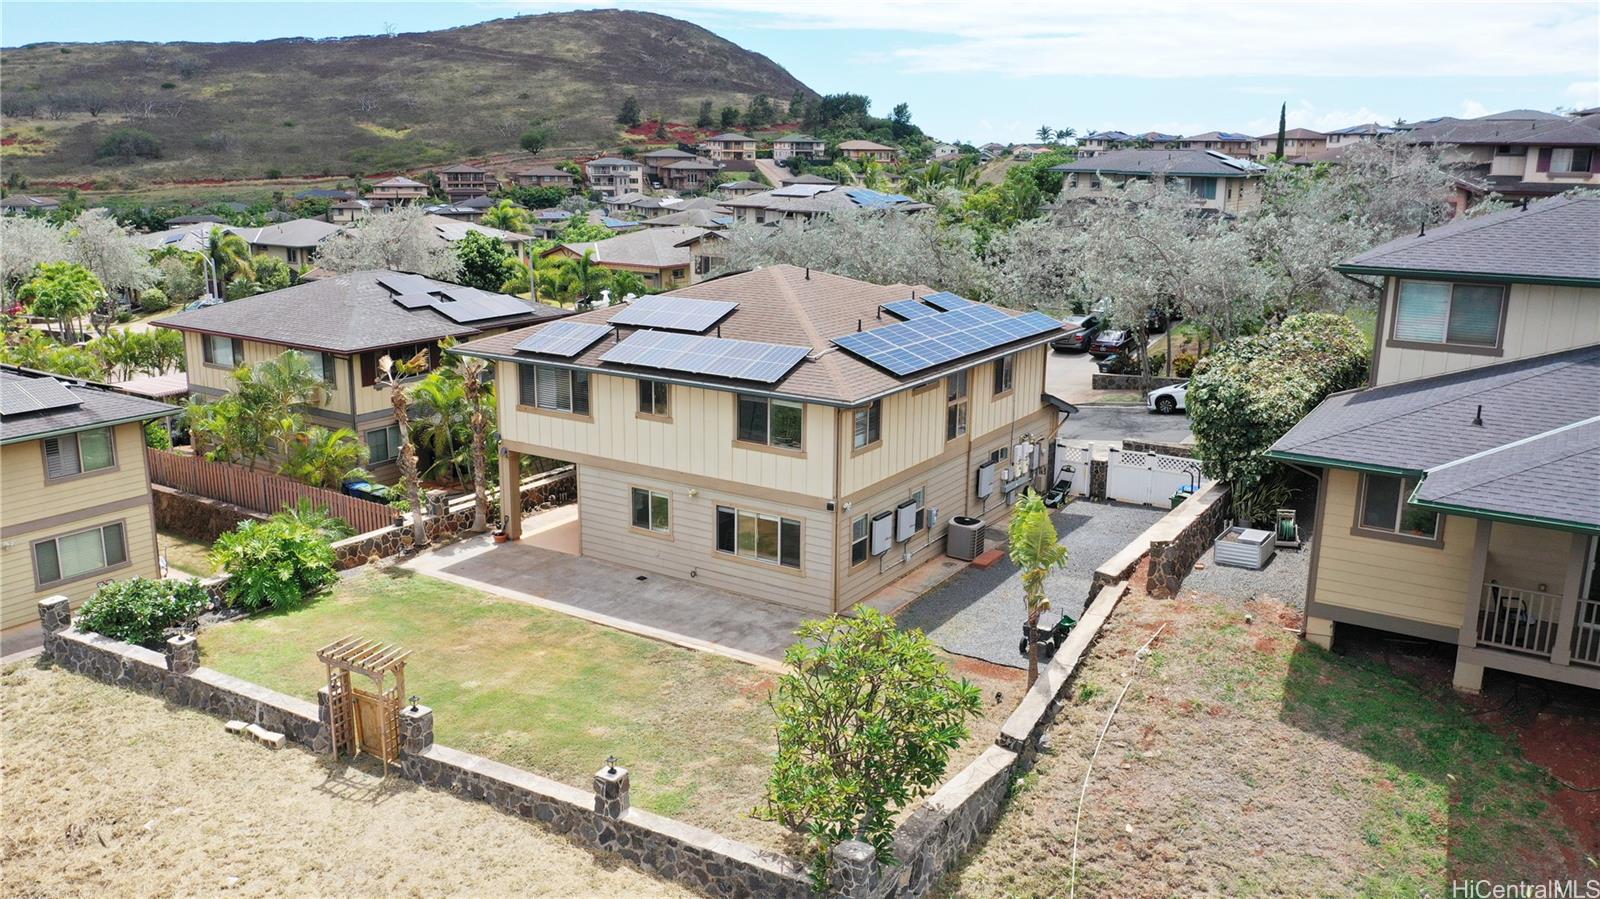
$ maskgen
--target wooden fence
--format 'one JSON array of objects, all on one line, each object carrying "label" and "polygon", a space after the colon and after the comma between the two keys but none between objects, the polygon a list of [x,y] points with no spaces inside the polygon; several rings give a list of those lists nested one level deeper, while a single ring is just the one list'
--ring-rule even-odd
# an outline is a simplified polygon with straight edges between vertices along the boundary
[{"label": "wooden fence", "polygon": [[392,525],[394,519],[393,512],[388,506],[352,497],[330,490],[306,485],[287,477],[255,471],[239,465],[209,461],[199,457],[147,447],[146,452],[151,482],[156,484],[229,503],[261,513],[271,514],[296,505],[302,499],[310,500],[314,505],[326,508],[329,514],[344,520],[360,534]]}]

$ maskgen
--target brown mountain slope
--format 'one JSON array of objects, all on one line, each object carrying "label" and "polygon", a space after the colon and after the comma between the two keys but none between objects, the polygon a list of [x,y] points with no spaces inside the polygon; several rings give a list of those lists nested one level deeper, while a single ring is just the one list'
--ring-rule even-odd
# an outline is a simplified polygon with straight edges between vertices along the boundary
[{"label": "brown mountain slope", "polygon": [[[741,107],[758,92],[785,103],[797,90],[814,95],[782,67],[688,22],[649,13],[601,10],[525,16],[441,31],[325,40],[287,39],[245,43],[154,43],[42,44],[0,50],[5,168],[35,179],[78,177],[103,181],[261,176],[276,168],[286,174],[370,172],[433,164],[513,148],[534,119],[554,127],[552,147],[585,147],[614,141],[614,118],[625,96],[636,95],[646,115],[691,122],[702,99]],[[139,128],[157,136],[162,158],[111,162],[95,159],[95,147],[117,127]]]}]

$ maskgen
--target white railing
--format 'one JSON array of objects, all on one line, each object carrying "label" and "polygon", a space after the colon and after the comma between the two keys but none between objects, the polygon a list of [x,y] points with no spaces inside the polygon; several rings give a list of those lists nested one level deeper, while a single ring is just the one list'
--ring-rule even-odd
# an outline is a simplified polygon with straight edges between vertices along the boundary
[{"label": "white railing", "polygon": [[1481,599],[1478,624],[1478,643],[1485,646],[1546,657],[1551,655],[1559,628],[1559,618],[1562,602],[1561,595],[1508,587],[1492,583],[1484,583]]},{"label": "white railing", "polygon": [[1571,648],[1571,662],[1579,664],[1600,666],[1600,601],[1585,599],[1578,600],[1573,632],[1573,640]]}]

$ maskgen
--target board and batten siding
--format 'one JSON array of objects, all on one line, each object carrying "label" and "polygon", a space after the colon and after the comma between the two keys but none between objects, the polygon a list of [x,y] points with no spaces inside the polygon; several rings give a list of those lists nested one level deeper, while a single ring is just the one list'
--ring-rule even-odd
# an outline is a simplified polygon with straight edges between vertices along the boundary
[{"label": "board and batten siding", "polygon": [[1503,522],[1484,525],[1491,528],[1485,570],[1485,580],[1496,580],[1502,586],[1515,589],[1560,594],[1563,590],[1572,551],[1571,541],[1567,533]]},{"label": "board and batten siding", "polygon": [[1422,378],[1571,349],[1600,342],[1600,289],[1565,286],[1518,284],[1509,285],[1502,355],[1466,353],[1388,345],[1395,314],[1397,278],[1387,279],[1386,312],[1381,323],[1385,332],[1376,336],[1379,348],[1373,382],[1374,386]]},{"label": "board and batten siding", "polygon": [[[690,497],[688,487],[671,481],[610,470],[596,465],[581,464],[577,467],[581,514],[581,553],[585,556],[669,576],[731,592],[820,613],[832,612],[833,575],[830,539],[834,515],[820,510],[797,509],[760,498],[700,488]],[[715,545],[715,509],[719,504],[801,521],[801,566],[799,570],[719,552]],[[631,526],[631,489],[637,486],[670,495],[670,533],[644,532]]]},{"label": "board and batten siding", "polygon": [[[206,388],[211,392],[231,392],[235,386],[231,375],[235,367],[212,365],[204,361],[203,343],[204,335],[193,332],[182,332],[184,336],[187,378],[190,385]],[[351,377],[360,375],[349,357],[336,357],[336,382],[325,403],[315,410],[326,416],[349,416],[351,409]],[[243,339],[244,364],[253,366],[262,362],[275,360],[292,347]],[[370,388],[363,388],[357,383],[358,411],[372,411],[388,407],[387,394]],[[368,403],[361,394],[373,394],[373,399]]]},{"label": "board and batten siding", "polygon": [[671,421],[638,417],[637,379],[590,372],[590,417],[519,410],[518,365],[497,365],[498,411],[502,436],[552,458],[583,462],[583,458],[612,460],[658,470],[668,477],[673,472],[827,499],[833,496],[835,458],[834,409],[808,403],[805,408],[804,455],[736,445],[736,394],[727,391],[672,385],[670,391]]},{"label": "board and batten siding", "polygon": [[1320,517],[1321,534],[1314,596],[1317,603],[1455,629],[1461,628],[1466,598],[1477,595],[1469,584],[1478,522],[1457,516],[1441,516],[1442,547],[1353,534],[1361,475],[1352,471],[1329,469],[1325,508]]},{"label": "board and batten siding", "polygon": [[[130,565],[106,573],[105,577],[159,576],[149,484],[146,472],[143,425],[134,423],[115,428],[116,467],[53,482],[46,481],[42,441],[28,441],[0,447],[0,493],[4,498],[0,513],[4,534],[0,563],[0,630],[11,631],[37,624],[37,600],[56,594],[68,595],[74,608],[90,596],[101,577],[89,577],[36,591],[32,547],[35,540],[75,533],[100,524],[123,521]],[[96,514],[92,510],[118,504],[126,506]],[[51,521],[39,527],[28,527],[29,522]]]}]

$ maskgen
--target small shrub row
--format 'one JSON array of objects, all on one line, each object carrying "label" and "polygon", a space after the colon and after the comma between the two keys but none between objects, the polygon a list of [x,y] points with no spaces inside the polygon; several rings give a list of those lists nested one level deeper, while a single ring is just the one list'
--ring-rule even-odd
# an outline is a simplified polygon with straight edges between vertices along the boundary
[{"label": "small shrub row", "polygon": [[99,588],[77,613],[76,622],[80,628],[133,644],[148,644],[159,640],[167,629],[193,622],[209,603],[209,596],[197,580],[173,580],[137,578],[112,582]]}]

